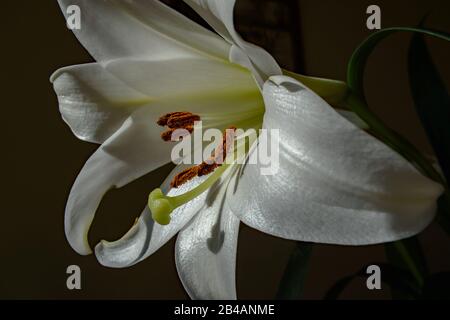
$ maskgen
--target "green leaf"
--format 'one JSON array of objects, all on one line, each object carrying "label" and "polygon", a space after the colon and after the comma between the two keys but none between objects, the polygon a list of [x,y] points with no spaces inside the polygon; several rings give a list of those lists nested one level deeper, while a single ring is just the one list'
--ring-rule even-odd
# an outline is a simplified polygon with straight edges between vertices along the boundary
[{"label": "green leaf", "polygon": [[346,83],[342,81],[308,76],[302,75],[292,72],[286,70],[282,70],[284,74],[293,78],[299,81],[309,88],[321,97],[331,105],[336,106],[342,106],[345,99],[349,93],[349,89]]},{"label": "green leaf", "polygon": [[438,158],[441,168],[448,182],[450,180],[450,130],[449,126],[450,114],[450,98],[445,84],[442,80],[433,62],[426,44],[421,34],[415,34],[410,45],[408,62],[409,80],[412,94],[416,110],[426,131],[428,138]]},{"label": "green leaf", "polygon": [[312,244],[309,243],[297,242],[295,247],[290,257],[282,278],[281,280],[276,298],[282,300],[290,300],[301,299],[304,287],[308,272],[309,261],[312,251]]},{"label": "green leaf", "polygon": [[364,75],[368,59],[377,45],[388,36],[398,32],[410,32],[423,34],[449,41],[450,36],[445,33],[431,30],[418,28],[397,27],[384,29],[374,33],[365,40],[354,52],[348,64],[347,81],[352,93],[347,97],[347,105],[364,121],[368,124],[373,132],[384,142],[402,155],[409,161],[417,165],[425,175],[438,182],[445,184],[441,176],[423,155],[411,144],[405,139],[388,127],[376,116],[368,108],[364,92]]},{"label": "green leaf", "polygon": [[[410,272],[417,286],[422,287],[426,278],[429,274],[428,266],[419,241],[417,237],[413,237],[401,241],[385,244],[385,250],[388,261],[395,267]],[[394,299],[408,299],[410,296],[404,296],[402,292],[392,288],[392,292]]]},{"label": "green leaf", "polygon": [[445,33],[421,28],[399,27],[395,27],[393,28],[387,28],[374,33],[365,40],[354,52],[348,65],[347,74],[347,83],[351,90],[365,100],[364,89],[364,74],[367,61],[372,52],[379,43],[388,36],[398,32],[411,32],[424,34],[449,41],[450,41],[450,36]]},{"label": "green leaf", "polygon": [[[445,194],[439,200],[439,212],[438,221],[446,232],[450,235],[450,195],[446,181],[441,175],[417,149],[405,139],[389,128],[376,116],[370,110],[367,105],[364,92],[364,75],[367,61],[376,46],[388,36],[397,32],[410,32],[418,34],[420,38],[414,38],[410,52],[410,81],[413,88],[413,95],[416,101],[416,108],[420,110],[419,115],[435,148],[442,166],[446,168],[445,172],[449,172],[449,142],[444,142],[443,146],[439,144],[441,135],[446,141],[450,132],[444,123],[449,120],[448,94],[433,64],[420,35],[426,35],[450,41],[450,34],[422,28],[403,28],[399,27],[380,30],[370,36],[356,49],[351,58],[348,67],[348,84],[352,92],[347,99],[347,105],[364,121],[368,124],[372,132],[385,143],[398,152],[409,161],[417,166],[425,175],[447,187]],[[435,126],[433,121],[437,121]]]},{"label": "green leaf", "polygon": [[[372,132],[384,142],[403,156],[409,161],[419,167],[424,174],[441,184],[446,185],[445,181],[430,163],[416,148],[400,135],[388,127],[368,109],[364,91],[364,75],[368,59],[378,44],[387,37],[398,32],[410,32],[422,35],[427,35],[449,41],[450,36],[445,33],[421,28],[389,28],[378,31],[370,36],[356,49],[351,58],[348,67],[347,81],[352,93],[347,99],[348,106],[369,125]],[[442,104],[448,102],[448,94],[443,89],[442,84],[428,54],[426,47],[415,38],[413,45],[418,48],[410,49],[410,69],[420,66],[418,70],[413,71],[410,75],[414,75],[414,91],[419,86],[423,86],[415,94],[420,100],[423,113],[428,113],[430,101],[426,96],[438,89],[435,97],[437,104],[432,107],[433,113],[425,115],[425,123],[428,119],[429,126],[433,131],[433,137],[445,131],[445,135],[450,134],[448,127],[441,125],[450,118],[447,114],[441,112]],[[399,268],[409,270],[417,285],[422,286],[428,273],[423,255],[416,238],[386,245],[386,251],[389,261]],[[446,231],[450,234],[450,215],[440,214],[438,220]],[[439,212],[445,212],[449,206],[446,200],[446,195],[439,200]],[[434,128],[430,117],[439,113],[441,116],[438,127]],[[426,85],[419,82],[428,81],[425,76],[429,77],[434,80]],[[447,156],[450,149],[448,148],[440,152]],[[402,294],[397,290],[393,289],[393,293],[397,296]],[[415,77],[420,72],[420,78]],[[429,60],[423,63],[424,58]],[[411,57],[415,59],[413,63]],[[450,108],[446,108],[447,113]]]},{"label": "green leaf", "polygon": [[[427,134],[429,140],[438,158],[439,163],[447,182],[450,181],[450,129],[448,125],[450,117],[450,98],[447,88],[433,62],[423,36],[419,34],[415,34],[410,44],[408,60],[409,81],[415,107]],[[450,233],[450,197],[448,191],[439,199],[438,221],[445,230]]]}]

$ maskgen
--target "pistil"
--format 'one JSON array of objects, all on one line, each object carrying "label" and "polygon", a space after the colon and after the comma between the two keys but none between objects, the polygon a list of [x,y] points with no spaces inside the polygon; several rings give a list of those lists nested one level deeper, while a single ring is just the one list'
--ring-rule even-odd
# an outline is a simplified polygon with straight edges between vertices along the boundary
[{"label": "pistil", "polygon": [[200,164],[196,166],[187,169],[181,172],[175,176],[171,183],[171,188],[177,188],[188,181],[198,176],[203,176],[207,175],[211,173],[217,168],[223,164],[224,160],[229,152],[231,148],[234,141],[236,129],[235,127],[229,127],[226,131],[221,144],[216,148],[213,155],[208,159],[204,161]]},{"label": "pistil", "polygon": [[[153,220],[162,225],[166,225],[170,223],[171,217],[171,213],[177,208],[194,199],[207,190],[217,182],[228,168],[237,161],[236,156],[241,151],[246,150],[246,138],[250,138],[248,142],[251,146],[255,141],[256,137],[244,135],[236,137],[236,127],[229,127],[223,136],[222,142],[216,148],[210,158],[197,165],[182,171],[175,176],[171,183],[171,188],[177,188],[187,182],[197,177],[209,175],[207,179],[191,190],[183,194],[176,196],[165,196],[160,188],[152,191],[149,196],[148,205],[151,211]],[[157,123],[162,126],[167,126],[170,128],[161,134],[162,139],[166,141],[176,141],[172,135],[178,129],[185,129],[188,133],[192,133],[194,122],[199,121],[200,117],[188,112],[173,112],[160,117]],[[236,141],[236,148],[233,147]]]}]

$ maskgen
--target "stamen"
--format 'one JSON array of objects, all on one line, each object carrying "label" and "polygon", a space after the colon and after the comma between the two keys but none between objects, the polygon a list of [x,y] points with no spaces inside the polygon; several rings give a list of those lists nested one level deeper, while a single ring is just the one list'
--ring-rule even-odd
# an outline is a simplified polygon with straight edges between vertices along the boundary
[{"label": "stamen", "polygon": [[162,116],[158,119],[157,124],[161,126],[166,126],[168,121],[170,118],[171,117],[175,117],[179,116],[190,113],[188,112],[172,112],[167,114],[166,114]]},{"label": "stamen", "polygon": [[[185,129],[189,134],[193,132],[193,127],[195,122],[201,120],[200,116],[193,114],[189,112],[172,112],[162,116],[158,119],[157,124],[161,126],[167,126],[169,129],[161,134],[161,138],[165,141],[179,141],[183,139],[187,134],[180,133],[179,135],[174,137],[173,135],[178,129]],[[183,132],[182,130],[179,132]]]},{"label": "stamen", "polygon": [[232,126],[225,130],[225,134],[223,138],[222,142],[215,150],[214,154],[211,159],[206,160],[206,163],[210,164],[211,162],[213,163],[222,164],[224,160],[229,152],[232,146],[235,139],[236,131],[236,127]]},{"label": "stamen", "polygon": [[186,136],[187,136],[193,132],[193,126],[186,126],[188,127],[182,129],[186,130],[184,133],[180,128],[176,128],[170,129],[161,133],[161,138],[165,141],[167,142],[172,141],[180,141]]},{"label": "stamen", "polygon": [[184,204],[197,197],[211,187],[222,175],[229,166],[228,164],[222,166],[218,169],[202,183],[198,186],[184,194],[173,197],[167,196],[164,195],[161,189],[156,189],[151,192],[149,196],[148,203],[152,216],[153,220],[162,225],[166,225],[170,223],[171,219],[170,215],[176,208]]},{"label": "stamen", "polygon": [[175,117],[173,116],[170,117],[167,122],[167,126],[170,128],[185,128],[185,127],[194,125],[195,120],[196,121],[200,121],[200,116],[188,113],[187,113],[183,115],[179,115]]},{"label": "stamen", "polygon": [[183,184],[197,176],[198,176],[198,167],[196,166],[197,167],[192,167],[184,170],[176,175],[172,181],[171,182],[170,186],[173,188],[177,188]]},{"label": "stamen", "polygon": [[185,170],[181,172],[175,176],[171,183],[171,187],[177,188],[188,181],[198,176],[203,176],[207,175],[211,173],[218,167],[222,165],[234,142],[236,129],[235,127],[231,127],[225,130],[225,134],[223,137],[222,142],[215,150],[213,155],[208,159],[204,161],[199,165]]},{"label": "stamen", "polygon": [[213,172],[219,165],[216,163],[209,164],[205,162],[203,162],[195,168],[197,168],[197,176],[204,176],[209,174]]},{"label": "stamen", "polygon": [[[161,225],[165,225],[169,224],[171,220],[170,216],[174,210],[202,194],[217,182],[225,172],[232,164],[226,162],[221,165],[214,163],[209,168],[205,161],[200,165],[183,171],[185,177],[190,177],[193,173],[197,172],[197,175],[205,174],[212,168],[212,174],[207,177],[206,180],[201,183],[197,186],[183,194],[175,196],[168,196],[164,195],[161,189],[156,189],[151,192],[149,196],[148,203],[152,216],[153,220]],[[238,141],[239,137],[237,140],[237,146],[233,153],[239,153],[239,150],[243,148],[246,149],[247,143],[246,141]],[[249,137],[248,145],[252,145],[256,138]],[[225,150],[229,150],[227,147]]]}]

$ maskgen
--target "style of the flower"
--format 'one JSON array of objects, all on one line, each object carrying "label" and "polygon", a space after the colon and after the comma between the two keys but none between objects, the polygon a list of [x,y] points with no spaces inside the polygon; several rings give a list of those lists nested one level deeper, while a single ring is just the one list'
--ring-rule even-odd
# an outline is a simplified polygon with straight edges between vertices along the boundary
[{"label": "style of the flower", "polygon": [[152,191],[149,202],[155,213],[147,206],[133,227],[119,241],[98,243],[94,253],[101,264],[111,267],[128,267],[148,257],[178,233],[176,248],[177,270],[185,288],[192,298],[209,299],[236,299],[235,270],[239,222],[272,235],[292,240],[347,245],[363,245],[392,241],[415,235],[426,227],[434,217],[437,198],[442,191],[442,187],[425,177],[399,155],[340,115],[323,99],[301,82],[285,74],[265,50],[243,40],[235,30],[233,20],[234,0],[184,0],[218,32],[206,30],[158,1],[146,0],[58,0],[64,12],[68,5],[79,5],[82,13],[82,28],[73,32],[97,62],[59,69],[51,78],[58,97],[62,116],[78,138],[101,145],[85,164],[71,190],[65,213],[65,232],[70,245],[80,254],[91,254],[87,233],[103,195],[111,188],[119,188],[170,161],[172,143],[161,140],[162,125],[167,125],[168,118],[161,120],[162,115],[181,111],[198,116],[206,127],[224,130],[229,127],[280,129],[280,169],[276,175],[260,175],[260,165],[233,165],[210,168],[206,175],[192,174],[176,188],[169,185],[187,166],[179,165],[158,190]]}]

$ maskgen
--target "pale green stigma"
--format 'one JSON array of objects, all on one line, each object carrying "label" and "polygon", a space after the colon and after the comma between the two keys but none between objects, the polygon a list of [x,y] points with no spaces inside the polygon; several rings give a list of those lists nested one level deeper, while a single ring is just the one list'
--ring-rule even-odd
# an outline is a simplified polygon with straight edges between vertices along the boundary
[{"label": "pale green stigma", "polygon": [[170,200],[162,193],[161,189],[156,189],[151,192],[149,196],[148,205],[151,211],[153,220],[162,225],[167,225],[170,223],[171,219],[170,215],[174,209],[174,207]]},{"label": "pale green stigma", "polygon": [[[161,189],[156,189],[151,192],[148,199],[148,206],[151,212],[153,220],[161,225],[168,225],[171,220],[171,215],[175,209],[185,204],[198,197],[216,183],[230,166],[237,163],[236,154],[238,158],[245,157],[246,146],[251,146],[256,139],[256,135],[247,134],[247,133],[237,136],[236,127],[229,127],[226,131],[221,144],[219,144],[210,159],[196,166],[183,170],[176,175],[171,182],[170,187],[175,189],[196,177],[208,176],[205,180],[192,189],[182,194],[174,196],[168,196],[163,193]],[[171,125],[177,121],[180,123],[185,120],[191,125],[193,114],[185,112],[169,113],[158,120],[158,125]],[[230,152],[233,156],[233,161],[229,161],[221,162],[224,160],[230,160]],[[236,141],[236,148],[233,147]],[[233,141],[230,145],[229,141]]]},{"label": "pale green stigma", "polygon": [[194,199],[210,188],[222,175],[230,165],[228,164],[224,164],[219,167],[202,183],[193,189],[183,194],[176,196],[165,196],[160,188],[156,189],[149,194],[148,205],[152,214],[153,220],[162,225],[167,225],[170,223],[171,219],[170,215],[176,208]]}]

